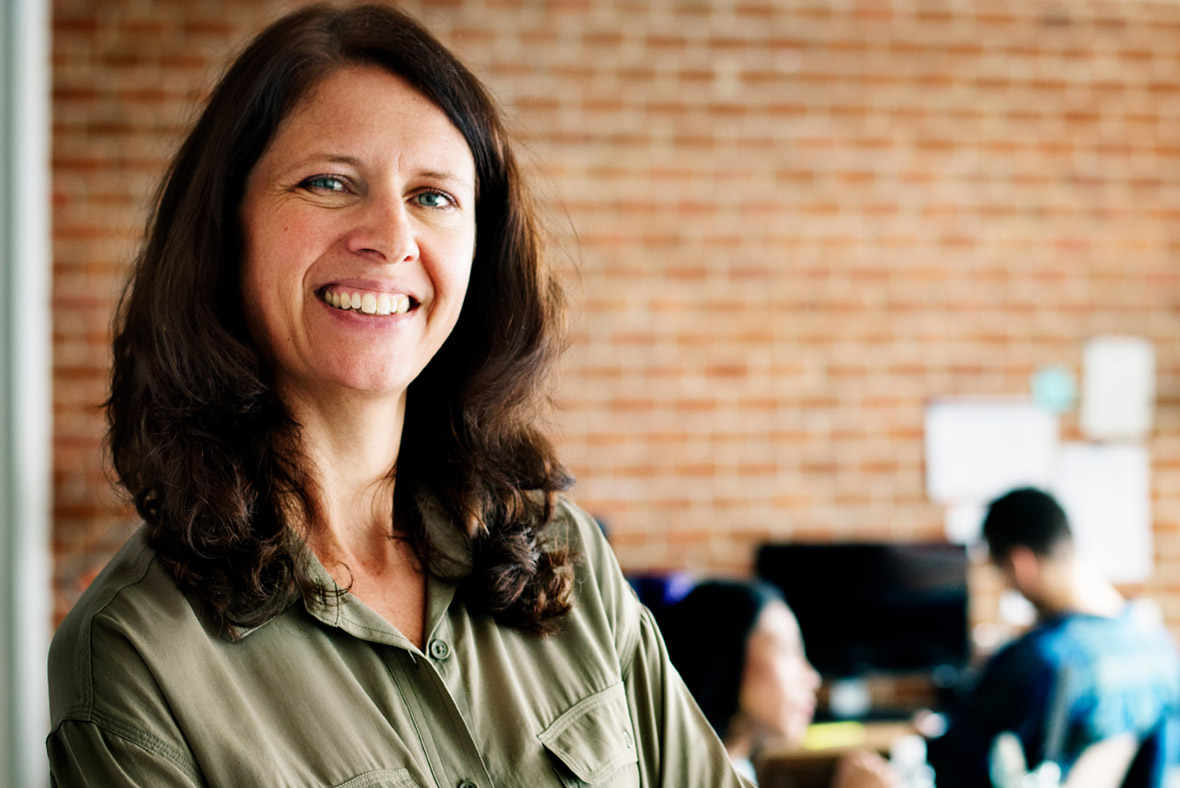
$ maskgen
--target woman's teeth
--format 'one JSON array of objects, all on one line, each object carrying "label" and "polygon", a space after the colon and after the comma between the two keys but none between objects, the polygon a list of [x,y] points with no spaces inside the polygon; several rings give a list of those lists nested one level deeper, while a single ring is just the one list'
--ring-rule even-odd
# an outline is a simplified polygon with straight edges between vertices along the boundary
[{"label": "woman's teeth", "polygon": [[322,297],[325,302],[334,307],[343,310],[352,310],[371,315],[385,315],[405,313],[410,309],[410,300],[408,296],[403,294],[381,294],[329,290],[324,292]]}]

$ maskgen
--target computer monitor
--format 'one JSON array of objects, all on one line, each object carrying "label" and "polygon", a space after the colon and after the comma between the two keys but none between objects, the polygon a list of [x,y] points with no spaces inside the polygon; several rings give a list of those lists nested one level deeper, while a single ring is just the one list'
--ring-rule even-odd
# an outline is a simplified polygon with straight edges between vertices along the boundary
[{"label": "computer monitor", "polygon": [[764,545],[757,551],[756,574],[780,588],[798,620],[809,660],[821,674],[831,677],[855,677],[876,673],[937,672],[960,671],[969,660],[967,558],[965,546],[945,543],[781,543]]}]

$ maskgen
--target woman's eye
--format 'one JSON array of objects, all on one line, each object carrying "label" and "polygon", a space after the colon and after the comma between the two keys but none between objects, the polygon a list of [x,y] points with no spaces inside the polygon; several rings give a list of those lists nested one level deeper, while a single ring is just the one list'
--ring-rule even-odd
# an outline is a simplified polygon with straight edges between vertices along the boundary
[{"label": "woman's eye", "polygon": [[335,176],[327,175],[318,175],[304,180],[301,184],[302,187],[315,191],[328,192],[342,192],[346,190],[346,184],[343,179]]},{"label": "woman's eye", "polygon": [[421,205],[428,208],[448,208],[454,205],[454,200],[444,193],[436,191],[427,191],[415,195],[414,199]]}]

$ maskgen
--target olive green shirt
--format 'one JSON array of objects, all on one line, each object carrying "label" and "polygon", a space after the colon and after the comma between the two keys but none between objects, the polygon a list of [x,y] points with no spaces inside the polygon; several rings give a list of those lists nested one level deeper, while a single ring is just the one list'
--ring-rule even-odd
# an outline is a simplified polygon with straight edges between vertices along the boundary
[{"label": "olive green shirt", "polygon": [[[428,579],[424,650],[419,650],[383,618],[348,593],[330,604],[307,598],[234,642],[215,634],[161,566],[141,531],[131,538],[86,592],[55,634],[49,664],[52,729],[47,744],[54,786],[143,786],[415,788],[537,788],[543,786],[664,786],[671,788],[743,786],[716,736],[670,665],[657,628],[626,583],[595,522],[564,500],[547,535],[568,542],[578,556],[573,606],[557,633],[543,638],[500,626],[488,615],[467,609],[450,582]],[[450,524],[436,512],[426,511],[428,529],[460,560],[466,553]],[[330,575],[313,559],[315,577],[331,587]]]}]

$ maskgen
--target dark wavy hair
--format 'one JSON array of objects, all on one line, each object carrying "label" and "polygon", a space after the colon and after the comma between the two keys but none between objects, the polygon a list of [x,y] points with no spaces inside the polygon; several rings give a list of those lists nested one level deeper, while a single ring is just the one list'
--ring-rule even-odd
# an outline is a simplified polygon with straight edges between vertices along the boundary
[{"label": "dark wavy hair", "polygon": [[465,137],[475,160],[477,240],[467,298],[454,331],[408,390],[406,418],[396,470],[391,531],[410,540],[425,570],[446,575],[418,507],[425,495],[442,507],[468,539],[474,568],[461,583],[466,602],[508,626],[541,633],[551,630],[571,605],[572,556],[542,537],[560,492],[573,482],[536,422],[543,410],[546,373],[560,350],[564,318],[562,292],[544,264],[536,220],[496,108],[478,79],[412,17],[374,4],[342,8],[317,5],[286,15],[256,36],[228,68],[164,176],[144,241],[115,317],[107,447],[114,471],[145,522],[150,543],[184,592],[205,605],[215,625],[232,636],[277,614],[300,593],[332,594],[312,581],[305,568],[305,535],[312,516],[312,483],[301,446],[300,429],[274,391],[273,374],[246,329],[238,281],[243,236],[238,215],[246,178],[284,119],[317,83],[340,68],[374,64],[405,80],[437,105]]}]

